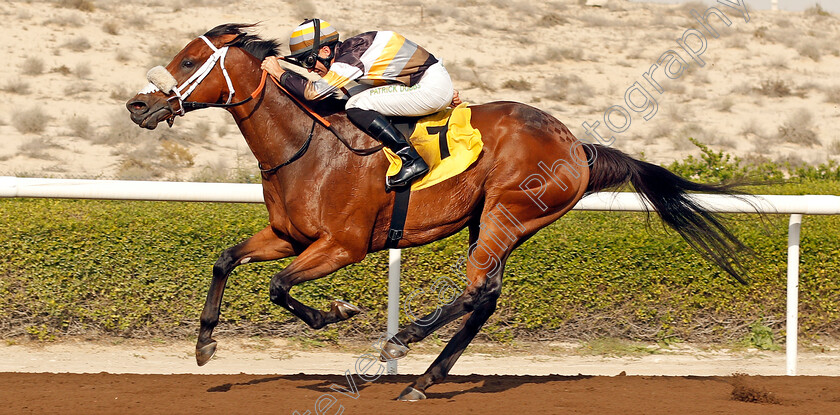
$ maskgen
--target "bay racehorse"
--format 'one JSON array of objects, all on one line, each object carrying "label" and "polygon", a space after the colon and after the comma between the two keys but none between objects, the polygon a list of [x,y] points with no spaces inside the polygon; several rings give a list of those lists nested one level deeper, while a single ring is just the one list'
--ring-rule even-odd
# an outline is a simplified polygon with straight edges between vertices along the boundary
[{"label": "bay racehorse", "polygon": [[[324,277],[341,268],[362,261],[368,253],[385,249],[395,195],[384,190],[384,177],[389,163],[380,151],[364,157],[350,147],[375,147],[376,142],[351,124],[342,111],[332,111],[325,119],[332,124],[328,129],[275,84],[266,80],[259,63],[268,56],[277,56],[279,43],[246,32],[251,25],[227,24],[214,28],[185,46],[165,68],[149,74],[150,86],[126,103],[132,120],[143,128],[154,129],[162,120],[171,124],[176,116],[205,106],[227,107],[261,167],[264,198],[270,223],[253,236],[223,252],[213,268],[212,280],[201,317],[195,358],[203,366],[215,353],[216,342],[211,336],[219,320],[221,300],[229,274],[237,265],[297,256],[286,268],[270,278],[270,299],[316,329],[350,318],[362,310],[348,303],[336,300],[329,311],[316,310],[291,297],[290,290],[297,284]],[[442,380],[497,306],[505,264],[512,251],[544,227],[567,213],[585,194],[629,183],[656,208],[663,221],[682,235],[699,252],[741,281],[743,270],[734,251],[744,246],[712,215],[687,196],[689,191],[731,194],[729,186],[697,184],[674,175],[662,167],[636,160],[608,146],[581,143],[557,118],[530,106],[513,102],[496,102],[471,106],[473,126],[481,131],[485,147],[477,161],[462,174],[426,189],[413,192],[400,249],[434,242],[468,227],[469,241],[466,275],[470,283],[458,298],[418,323],[411,323],[387,342],[381,354],[396,359],[408,353],[408,345],[420,341],[445,324],[463,316],[460,328],[426,372],[400,394],[402,400],[425,399],[425,389]]]}]

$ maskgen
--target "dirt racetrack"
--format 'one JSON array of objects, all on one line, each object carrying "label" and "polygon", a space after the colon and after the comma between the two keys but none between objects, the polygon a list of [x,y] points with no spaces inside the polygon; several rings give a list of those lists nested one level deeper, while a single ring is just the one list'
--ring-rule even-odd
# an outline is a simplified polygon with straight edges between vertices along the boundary
[{"label": "dirt racetrack", "polygon": [[[181,375],[0,373],[0,413],[169,414],[184,413],[253,414],[290,414],[295,412],[317,414],[343,414],[483,414],[489,412],[527,414],[763,414],[840,414],[840,377],[731,376],[727,377],[574,376],[452,376],[443,384],[429,388],[427,401],[409,403],[392,400],[414,376],[383,376],[371,383],[359,384],[357,400],[329,388],[335,383],[338,390],[349,385],[344,377],[332,375]],[[321,412],[314,407],[320,397]]]}]

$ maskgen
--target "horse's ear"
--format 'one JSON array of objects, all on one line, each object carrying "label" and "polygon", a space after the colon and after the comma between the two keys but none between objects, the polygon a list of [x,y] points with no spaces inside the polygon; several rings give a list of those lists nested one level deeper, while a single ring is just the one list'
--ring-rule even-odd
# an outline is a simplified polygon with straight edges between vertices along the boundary
[{"label": "horse's ear", "polygon": [[226,34],[218,36],[217,40],[221,41],[221,46],[224,46],[229,45],[233,43],[237,40],[246,35],[243,33],[234,33],[230,34]]}]

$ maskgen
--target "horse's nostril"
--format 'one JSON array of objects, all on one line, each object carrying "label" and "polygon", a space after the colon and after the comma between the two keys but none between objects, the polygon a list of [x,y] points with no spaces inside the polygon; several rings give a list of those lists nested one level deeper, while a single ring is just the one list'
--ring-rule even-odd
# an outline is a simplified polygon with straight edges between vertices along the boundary
[{"label": "horse's nostril", "polygon": [[137,114],[147,111],[148,107],[144,102],[140,101],[132,101],[127,104],[127,106],[130,112]]}]

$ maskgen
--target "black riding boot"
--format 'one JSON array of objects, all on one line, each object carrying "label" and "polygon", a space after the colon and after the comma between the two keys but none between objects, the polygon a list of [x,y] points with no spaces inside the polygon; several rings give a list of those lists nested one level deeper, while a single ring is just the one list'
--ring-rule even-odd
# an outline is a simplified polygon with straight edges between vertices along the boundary
[{"label": "black riding boot", "polygon": [[[393,176],[388,177],[386,184],[386,190],[397,188],[408,185],[414,180],[421,177],[429,171],[428,165],[400,132],[383,116],[373,111],[353,109],[347,111],[349,118],[366,131],[374,138],[382,143],[403,160],[401,170]],[[362,121],[368,121],[367,125]]]}]

